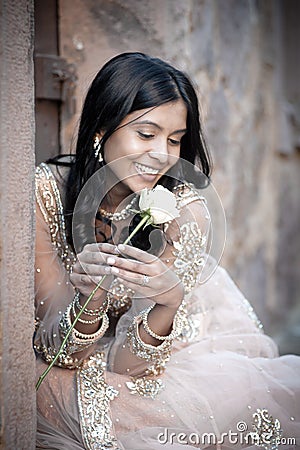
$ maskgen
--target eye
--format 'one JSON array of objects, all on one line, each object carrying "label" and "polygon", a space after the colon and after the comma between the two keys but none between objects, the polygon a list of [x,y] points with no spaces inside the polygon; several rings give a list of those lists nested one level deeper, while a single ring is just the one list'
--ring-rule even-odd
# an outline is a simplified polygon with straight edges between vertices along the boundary
[{"label": "eye", "polygon": [[172,139],[170,138],[169,140],[170,144],[175,146],[180,145],[181,141],[180,143],[180,140]]},{"label": "eye", "polygon": [[138,131],[138,134],[141,138],[146,139],[150,139],[154,137],[154,134],[141,132],[142,131]]}]

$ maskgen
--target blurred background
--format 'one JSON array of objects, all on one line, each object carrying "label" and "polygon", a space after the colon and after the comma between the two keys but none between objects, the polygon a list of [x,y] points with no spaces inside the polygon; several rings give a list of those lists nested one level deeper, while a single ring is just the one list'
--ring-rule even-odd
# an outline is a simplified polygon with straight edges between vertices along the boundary
[{"label": "blurred background", "polygon": [[254,307],[266,330],[278,342],[281,353],[300,353],[300,229],[300,175],[300,26],[300,1],[293,0],[143,0],[36,0],[34,6],[35,35],[34,52],[36,120],[36,163],[40,162],[58,153],[72,152],[83,98],[92,79],[103,64],[116,54],[127,51],[141,51],[166,60],[187,73],[195,83],[199,97],[207,139],[214,161],[213,183],[221,197],[227,220],[227,237],[225,251],[221,262]]}]

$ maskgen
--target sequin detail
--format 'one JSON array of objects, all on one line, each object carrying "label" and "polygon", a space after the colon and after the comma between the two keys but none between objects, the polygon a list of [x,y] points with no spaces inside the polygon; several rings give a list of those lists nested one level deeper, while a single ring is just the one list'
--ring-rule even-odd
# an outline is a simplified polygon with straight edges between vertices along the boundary
[{"label": "sequin detail", "polygon": [[201,328],[201,320],[199,320],[201,314],[193,314],[189,313],[187,309],[187,305],[184,304],[182,307],[182,330],[180,334],[177,339],[178,339],[183,342],[192,342],[196,340],[196,339],[199,335]]},{"label": "sequin detail", "polygon": [[190,292],[196,284],[202,267],[205,265],[206,259],[204,249],[206,242],[206,236],[203,236],[196,221],[183,224],[180,228],[180,235],[179,240],[173,242],[174,248],[173,254],[176,258],[175,263],[174,261],[175,272],[182,282],[186,293]]},{"label": "sequin detail", "polygon": [[263,332],[263,325],[259,319],[258,318],[253,308],[249,302],[245,297],[242,302],[242,306],[245,310],[247,313],[250,319],[253,321],[257,328]]},{"label": "sequin detail", "polygon": [[179,184],[178,186],[174,187],[173,191],[176,196],[177,205],[175,206],[179,209],[180,209],[194,201],[198,201],[200,200],[205,202],[206,204],[206,200],[204,196],[200,196],[195,187],[192,183],[184,182],[186,183]]},{"label": "sequin detail", "polygon": [[170,360],[171,350],[172,341],[163,341],[159,346],[155,346],[148,344],[144,343],[140,337],[139,332],[139,325],[142,320],[141,315],[135,317],[133,323],[128,327],[127,334],[127,343],[132,353],[138,357],[147,361],[150,363],[146,370],[146,375],[152,375],[157,376],[164,372],[166,363]]},{"label": "sequin detail", "polygon": [[132,298],[134,294],[134,291],[130,289],[125,287],[118,279],[114,279],[109,289],[110,303],[109,311],[110,315],[114,317],[118,317],[125,313],[131,306],[132,302]]},{"label": "sequin detail", "polygon": [[128,389],[129,389],[131,394],[138,394],[144,397],[155,399],[156,397],[161,391],[164,387],[162,380],[160,378],[156,379],[150,379],[146,377],[139,378],[132,378],[131,381],[125,383]]},{"label": "sequin detail", "polygon": [[63,207],[59,190],[56,182],[51,170],[47,164],[42,163],[36,168],[35,177],[35,189],[36,199],[45,221],[49,226],[52,243],[67,271],[70,272],[76,260],[75,256],[67,242],[65,228],[65,223],[63,211]]},{"label": "sequin detail", "polygon": [[282,431],[280,422],[278,419],[274,419],[267,409],[257,409],[253,414],[253,422],[252,426],[254,431],[249,433],[253,442],[258,446],[262,447],[266,450],[277,450],[281,440]]},{"label": "sequin detail", "polygon": [[78,402],[81,424],[81,429],[86,450],[121,450],[118,445],[116,439],[113,434],[113,424],[110,415],[110,403],[118,394],[117,390],[106,382],[104,376],[104,372],[106,368],[105,355],[103,352],[98,352],[88,359],[77,372]]}]

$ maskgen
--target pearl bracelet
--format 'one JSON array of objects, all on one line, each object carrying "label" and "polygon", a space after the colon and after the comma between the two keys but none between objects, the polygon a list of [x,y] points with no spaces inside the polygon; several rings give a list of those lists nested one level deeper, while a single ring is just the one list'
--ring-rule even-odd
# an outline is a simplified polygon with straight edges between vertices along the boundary
[{"label": "pearl bracelet", "polygon": [[[107,296],[100,308],[96,309],[89,309],[85,308],[84,313],[85,314],[91,316],[100,316],[107,312],[110,302],[110,298],[107,294]],[[75,295],[73,300],[74,304],[80,312],[82,310],[82,306],[79,301],[80,297],[80,293],[78,290]]]},{"label": "pearl bracelet", "polygon": [[[100,321],[104,314],[101,311],[101,313],[97,315],[94,319],[87,320],[83,319],[80,317],[78,317],[77,321],[83,324],[94,324]],[[75,303],[73,299],[72,306],[72,312],[75,319],[76,316]],[[81,307],[80,311],[82,309]],[[85,314],[85,311],[84,312]]]},{"label": "pearl bracelet", "polygon": [[166,336],[163,336],[159,335],[152,330],[149,326],[148,321],[147,322],[149,312],[153,309],[154,305],[152,305],[144,311],[142,312],[141,317],[143,326],[146,332],[152,337],[158,340],[163,341],[171,341],[175,338],[178,337],[182,330],[182,324],[180,319],[177,314],[175,315],[173,323],[173,328],[170,334]]}]

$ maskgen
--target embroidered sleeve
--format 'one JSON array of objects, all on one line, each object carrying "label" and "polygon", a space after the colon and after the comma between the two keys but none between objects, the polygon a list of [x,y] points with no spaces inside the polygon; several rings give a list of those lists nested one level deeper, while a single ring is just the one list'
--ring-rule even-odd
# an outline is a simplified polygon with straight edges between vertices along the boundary
[{"label": "embroidered sleeve", "polygon": [[185,299],[182,305],[181,310],[182,330],[178,339],[185,341],[192,341],[199,334],[199,324],[194,315],[190,313],[190,306],[188,300],[188,294],[194,289],[197,284],[201,283],[201,275],[207,260],[210,235],[211,222],[206,200],[204,196],[196,190],[192,184],[183,184],[176,187],[174,191],[177,199],[177,206],[180,211],[180,217],[165,227],[165,231],[169,249],[166,261],[172,263],[172,267],[175,272],[183,284],[185,292]]},{"label": "embroidered sleeve", "polygon": [[208,245],[210,229],[210,217],[205,198],[190,184],[178,186],[175,190],[175,194],[177,198],[177,205],[180,211],[180,218],[173,223],[166,227],[166,234],[172,247],[173,265],[174,270],[183,283],[186,294],[190,292],[199,281],[199,276],[205,264],[207,255],[206,250]]},{"label": "embroidered sleeve", "polygon": [[75,256],[67,243],[65,229],[65,225],[63,207],[59,190],[57,184],[49,166],[42,162],[36,169],[35,186],[36,200],[46,223],[48,224],[53,245],[66,269],[69,272],[72,266],[75,262]]},{"label": "embroidered sleeve", "polygon": [[173,254],[176,258],[174,262],[175,272],[181,280],[185,288],[185,292],[187,293],[191,291],[197,282],[198,276],[206,261],[205,252],[207,238],[200,229],[197,222],[193,220],[193,222],[186,223],[180,226],[180,235],[178,240],[173,242],[174,249]]}]

